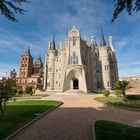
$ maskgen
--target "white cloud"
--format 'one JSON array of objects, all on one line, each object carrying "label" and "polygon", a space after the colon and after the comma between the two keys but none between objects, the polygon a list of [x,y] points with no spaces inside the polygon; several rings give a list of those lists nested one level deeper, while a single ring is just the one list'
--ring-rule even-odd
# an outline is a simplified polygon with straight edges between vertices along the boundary
[{"label": "white cloud", "polygon": [[[89,39],[91,35],[95,35],[98,41],[99,40],[100,32],[101,27],[105,28],[105,34],[112,34],[114,39],[114,46],[117,51],[118,60],[119,64],[120,74],[133,73],[138,72],[138,67],[134,66],[139,64],[138,60],[140,52],[139,46],[140,46],[139,38],[140,30],[139,26],[135,27],[134,21],[135,22],[139,23],[139,15],[130,17],[123,16],[127,14],[121,14],[118,19],[119,20],[112,24],[110,24],[113,12],[113,1],[108,2],[101,0],[96,1],[94,0],[51,0],[53,1],[47,0],[43,1],[35,0],[25,6],[28,11],[24,16],[17,16],[21,24],[15,24],[18,26],[11,26],[12,30],[10,27],[5,27],[5,29],[1,28],[0,31],[1,32],[0,37],[0,52],[3,53],[10,52],[14,53],[23,54],[28,45],[30,46],[32,55],[36,57],[40,54],[44,57],[47,50],[48,44],[48,40],[50,40],[52,32],[54,31],[56,35],[56,39],[58,42],[63,41],[67,34],[67,30],[74,25],[78,26],[81,30],[81,34],[84,38],[85,34]],[[132,26],[128,25],[130,21]],[[131,70],[132,66],[135,70]],[[1,69],[3,65],[0,64]],[[15,63],[20,63],[19,61]],[[127,26],[127,28],[124,27]]]}]

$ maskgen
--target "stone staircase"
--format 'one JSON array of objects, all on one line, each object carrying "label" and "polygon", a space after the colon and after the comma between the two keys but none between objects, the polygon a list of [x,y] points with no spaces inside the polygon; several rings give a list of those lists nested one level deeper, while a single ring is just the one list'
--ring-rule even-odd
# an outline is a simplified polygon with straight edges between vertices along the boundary
[{"label": "stone staircase", "polygon": [[78,95],[82,94],[85,95],[83,94],[88,94],[80,90],[74,89],[76,90],[72,89],[72,90],[68,90],[68,91],[61,93],[64,94],[80,94]]}]

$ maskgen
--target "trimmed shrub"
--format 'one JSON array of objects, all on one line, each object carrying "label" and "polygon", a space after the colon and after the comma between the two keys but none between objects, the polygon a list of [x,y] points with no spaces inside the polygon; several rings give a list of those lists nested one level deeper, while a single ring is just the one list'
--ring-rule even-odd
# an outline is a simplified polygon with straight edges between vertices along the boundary
[{"label": "trimmed shrub", "polygon": [[28,86],[25,88],[25,92],[26,94],[30,94],[31,93],[33,89],[32,86]]},{"label": "trimmed shrub", "polygon": [[30,96],[34,95],[33,94],[32,90],[30,93]]},{"label": "trimmed shrub", "polygon": [[17,89],[17,94],[23,94],[23,90],[21,89]]},{"label": "trimmed shrub", "polygon": [[13,90],[14,96],[17,92],[17,88],[13,88]]},{"label": "trimmed shrub", "polygon": [[17,100],[18,99],[14,97],[12,98],[13,102],[16,102]]},{"label": "trimmed shrub", "polygon": [[140,95],[126,95],[126,98],[132,100],[140,100]]},{"label": "trimmed shrub", "polygon": [[110,91],[105,89],[106,90],[102,90],[102,94],[106,97],[108,97],[110,95]]},{"label": "trimmed shrub", "polygon": [[115,90],[114,92],[117,97],[121,97],[122,93],[122,91],[120,90]]}]

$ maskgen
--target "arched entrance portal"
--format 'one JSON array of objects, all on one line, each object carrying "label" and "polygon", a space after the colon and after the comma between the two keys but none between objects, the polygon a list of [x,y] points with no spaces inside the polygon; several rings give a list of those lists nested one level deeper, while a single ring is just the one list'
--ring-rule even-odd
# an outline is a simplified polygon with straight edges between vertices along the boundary
[{"label": "arched entrance portal", "polygon": [[73,82],[73,89],[79,89],[79,81],[76,79],[74,79]]}]

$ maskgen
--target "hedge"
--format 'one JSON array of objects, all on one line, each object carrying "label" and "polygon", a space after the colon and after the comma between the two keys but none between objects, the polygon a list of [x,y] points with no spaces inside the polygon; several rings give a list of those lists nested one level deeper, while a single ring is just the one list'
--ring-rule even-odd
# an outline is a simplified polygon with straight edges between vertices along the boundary
[{"label": "hedge", "polygon": [[126,98],[132,100],[140,100],[140,95],[126,95]]}]

